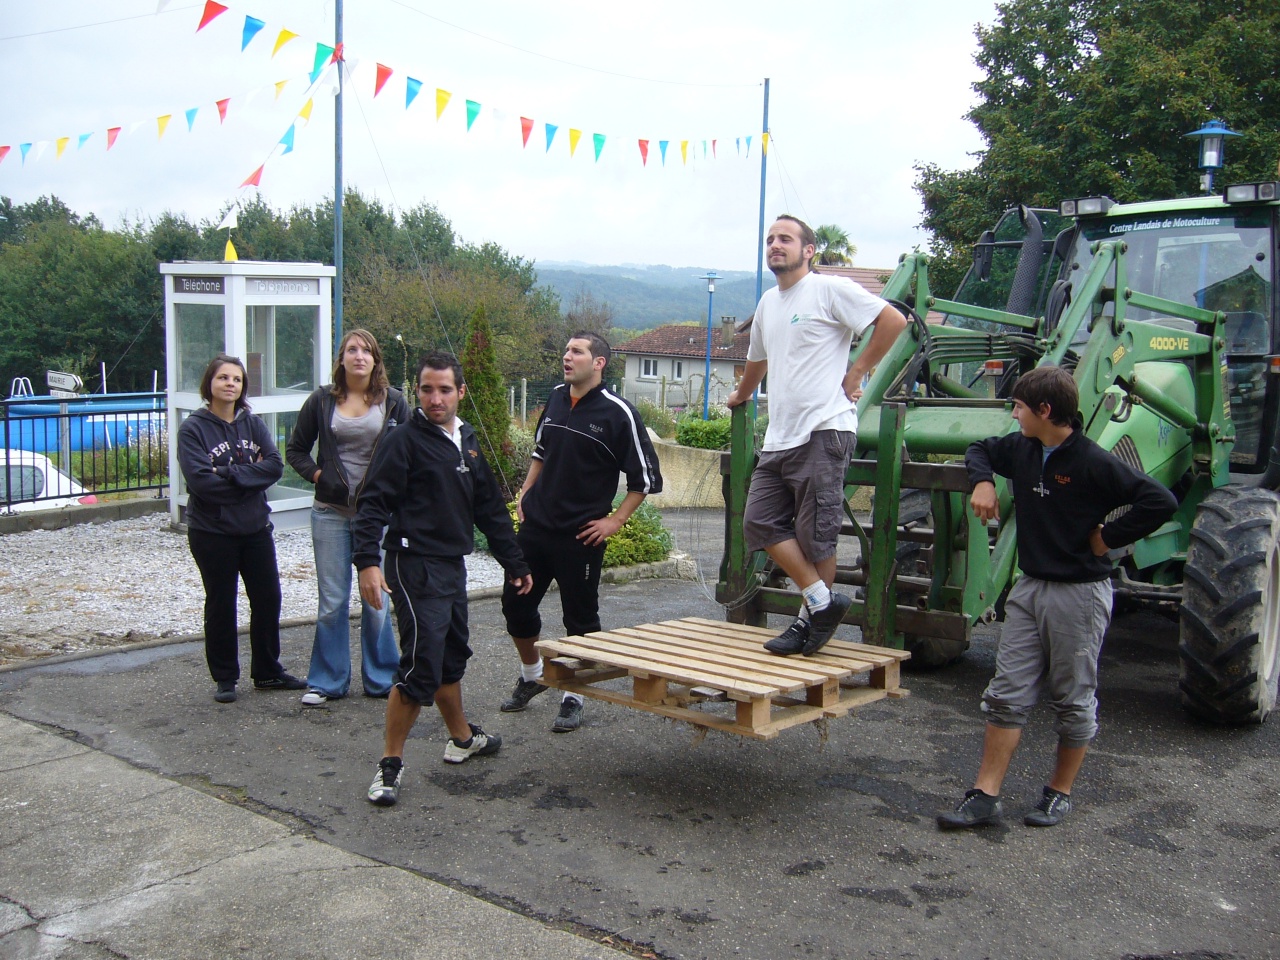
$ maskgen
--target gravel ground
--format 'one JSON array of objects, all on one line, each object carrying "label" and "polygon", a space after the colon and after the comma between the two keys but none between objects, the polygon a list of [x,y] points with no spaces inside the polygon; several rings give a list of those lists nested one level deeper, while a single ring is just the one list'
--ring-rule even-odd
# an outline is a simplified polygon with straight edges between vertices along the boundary
[{"label": "gravel ground", "polygon": [[[175,636],[199,635],[202,630],[203,587],[184,535],[171,531],[168,514],[155,514],[136,519],[9,534],[0,539],[0,664]],[[316,604],[313,555],[309,529],[275,533],[283,596],[282,619],[314,617]],[[502,585],[502,569],[490,556],[479,554],[467,558],[469,590]],[[242,586],[239,601],[239,622],[247,626],[249,610]],[[358,594],[353,581],[353,604],[358,604]]]}]

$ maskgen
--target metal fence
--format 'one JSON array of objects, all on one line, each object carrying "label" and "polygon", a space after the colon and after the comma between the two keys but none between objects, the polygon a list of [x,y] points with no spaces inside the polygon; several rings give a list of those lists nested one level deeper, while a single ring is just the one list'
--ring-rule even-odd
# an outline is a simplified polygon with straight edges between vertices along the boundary
[{"label": "metal fence", "polygon": [[100,494],[155,490],[162,497],[169,486],[166,394],[161,392],[99,395],[66,400],[20,397],[0,401],[0,432],[4,451],[0,469],[0,511],[7,513],[94,501]]}]

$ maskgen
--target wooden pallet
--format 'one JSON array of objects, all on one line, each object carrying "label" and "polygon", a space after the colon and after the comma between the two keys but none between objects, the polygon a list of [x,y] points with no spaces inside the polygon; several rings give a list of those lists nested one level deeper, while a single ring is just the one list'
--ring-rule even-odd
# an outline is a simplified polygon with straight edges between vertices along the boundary
[{"label": "wooden pallet", "polygon": [[[688,618],[538,642],[537,647],[544,660],[544,684],[612,703],[627,705],[674,719],[758,739],[769,739],[793,725],[843,716],[856,707],[888,697],[905,697],[910,692],[900,687],[900,663],[911,655],[899,650],[832,640],[814,657],[780,657],[766,652],[761,645],[777,631],[699,618]],[[608,681],[630,676],[632,689],[601,686]],[[715,704],[733,704],[731,713]]]}]

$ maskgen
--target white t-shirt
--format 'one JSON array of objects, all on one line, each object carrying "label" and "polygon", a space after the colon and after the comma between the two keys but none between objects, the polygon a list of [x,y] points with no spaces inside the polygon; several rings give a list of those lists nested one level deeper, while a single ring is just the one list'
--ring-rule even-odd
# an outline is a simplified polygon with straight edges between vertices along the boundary
[{"label": "white t-shirt", "polygon": [[785,292],[773,287],[761,296],[751,329],[748,361],[768,360],[768,401],[769,419],[763,450],[786,450],[805,444],[814,430],[831,429],[856,432],[855,406],[846,396],[841,385],[848,369],[852,338],[866,330],[888,304],[849,278],[808,273]]}]

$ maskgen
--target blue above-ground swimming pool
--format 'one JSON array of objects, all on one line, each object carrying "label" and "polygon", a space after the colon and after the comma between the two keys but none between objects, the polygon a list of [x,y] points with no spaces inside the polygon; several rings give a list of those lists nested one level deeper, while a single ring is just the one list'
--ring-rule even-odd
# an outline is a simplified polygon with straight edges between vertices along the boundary
[{"label": "blue above-ground swimming pool", "polygon": [[[62,433],[65,422],[70,451],[111,449],[144,438],[159,440],[166,428],[166,400],[164,394],[144,393],[97,394],[87,399],[65,400],[49,397],[17,397],[6,401],[7,417],[0,425],[0,449],[18,449],[41,453],[62,449]],[[62,417],[64,404],[66,417]]]}]

